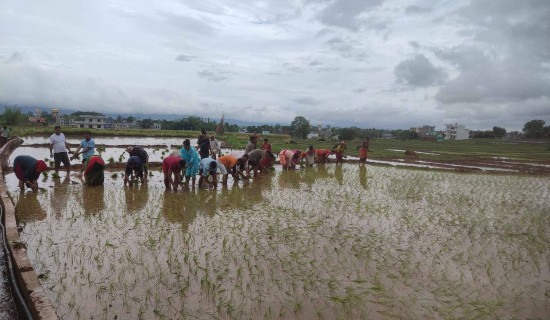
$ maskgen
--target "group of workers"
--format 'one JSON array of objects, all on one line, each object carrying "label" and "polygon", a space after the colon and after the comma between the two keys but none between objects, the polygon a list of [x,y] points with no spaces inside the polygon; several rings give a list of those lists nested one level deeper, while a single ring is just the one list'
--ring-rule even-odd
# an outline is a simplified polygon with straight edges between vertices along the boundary
[{"label": "group of workers", "polygon": [[[218,175],[222,174],[222,184],[226,186],[229,174],[236,180],[249,178],[251,174],[255,177],[273,167],[276,157],[273,153],[267,138],[263,140],[263,144],[257,150],[258,138],[257,133],[250,136],[249,142],[244,151],[237,151],[221,156],[221,144],[216,140],[214,135],[207,137],[203,128],[196,147],[192,147],[189,139],[183,140],[183,146],[179,151],[174,150],[162,160],[162,169],[165,187],[170,190],[177,190],[179,186],[195,186],[197,173],[199,177],[199,186],[205,185],[210,188],[216,188],[218,183]],[[90,133],[86,132],[77,149],[72,153],[60,128],[56,125],[55,133],[50,136],[50,156],[54,158],[55,171],[57,175],[62,162],[68,175],[70,175],[70,161],[82,155],[82,165],[79,176],[83,176],[86,185],[102,185],[104,181],[104,175],[105,163],[99,155],[94,155],[95,149],[95,143]],[[335,154],[337,163],[342,162],[347,148],[344,140],[330,149],[315,149],[312,145],[304,151],[283,149],[279,154],[280,163],[284,169],[291,169],[304,162],[306,166],[311,166],[315,163],[325,163],[330,155]],[[124,185],[134,183],[138,180],[142,183],[146,183],[148,176],[149,155],[142,146],[127,146],[126,151],[129,155],[125,170]],[[38,188],[37,180],[41,172],[48,168],[44,161],[35,159],[29,156],[22,155],[16,157],[14,161],[14,170],[19,182],[21,190],[26,186],[34,190]],[[360,162],[366,162],[369,146],[368,137],[360,146]],[[68,159],[71,152],[73,157]]]}]

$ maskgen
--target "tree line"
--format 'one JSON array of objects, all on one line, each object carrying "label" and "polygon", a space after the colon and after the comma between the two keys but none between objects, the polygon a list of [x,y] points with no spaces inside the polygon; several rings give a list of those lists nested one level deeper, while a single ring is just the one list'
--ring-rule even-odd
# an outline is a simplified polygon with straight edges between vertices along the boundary
[{"label": "tree line", "polygon": [[[141,119],[131,116],[125,117],[119,116],[115,118],[108,118],[114,122],[136,123],[138,128],[149,129],[155,123],[160,123],[163,130],[182,130],[199,131],[203,129],[215,132],[218,122],[209,118],[203,118],[195,116],[183,117],[177,120],[154,120],[150,118]],[[407,140],[420,138],[416,132],[406,129],[389,130],[372,128],[368,129],[353,127],[340,128],[327,125],[322,128],[318,139],[329,138],[336,138],[340,140],[347,140],[384,137],[388,134],[398,139]],[[249,133],[257,132],[261,133],[265,131],[275,134],[288,134],[296,138],[306,139],[310,132],[318,132],[318,127],[312,126],[304,116],[296,116],[289,126],[277,124],[273,125],[266,124],[246,126],[244,129]],[[525,123],[523,129],[524,138],[533,139],[550,138],[550,126],[545,126],[545,120],[532,120]],[[16,106],[5,106],[4,113],[0,115],[0,123],[4,125],[17,126],[23,124],[28,116],[35,116],[32,112],[25,114]],[[484,130],[470,131],[470,138],[503,138],[507,132],[505,128],[496,126],[491,130]],[[71,114],[70,117],[76,118],[82,115],[92,115],[105,116],[99,112],[78,111]],[[225,122],[224,127],[225,132],[238,132],[240,128],[238,125]],[[42,112],[41,117],[45,118],[47,123],[53,123],[54,119],[50,113]]]}]

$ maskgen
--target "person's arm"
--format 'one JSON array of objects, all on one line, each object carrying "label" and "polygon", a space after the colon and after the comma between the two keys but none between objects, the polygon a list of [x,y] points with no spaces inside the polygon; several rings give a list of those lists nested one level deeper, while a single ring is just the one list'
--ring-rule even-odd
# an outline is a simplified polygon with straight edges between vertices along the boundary
[{"label": "person's arm", "polygon": [[50,155],[52,155],[53,147],[53,140],[51,136],[50,138],[50,143],[49,145]]},{"label": "person's arm", "polygon": [[68,153],[72,152],[70,150],[70,149],[69,145],[65,140],[65,146],[67,150]]},{"label": "person's arm", "polygon": [[80,144],[73,154],[73,157],[72,155],[71,159],[75,159],[80,153],[78,152],[80,151],[82,146]]},{"label": "person's arm", "polygon": [[34,181],[29,181],[30,185],[30,188],[35,192],[37,192],[38,188],[38,181],[36,180],[32,180]]}]

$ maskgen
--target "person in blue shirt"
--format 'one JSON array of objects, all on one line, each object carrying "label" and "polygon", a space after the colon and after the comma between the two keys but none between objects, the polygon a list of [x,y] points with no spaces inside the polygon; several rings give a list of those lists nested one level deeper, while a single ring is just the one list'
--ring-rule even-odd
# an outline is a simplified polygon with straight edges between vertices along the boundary
[{"label": "person in blue shirt", "polygon": [[91,137],[91,133],[87,131],[84,135],[84,139],[81,141],[79,146],[75,151],[72,157],[71,156],[71,160],[76,158],[79,154],[82,154],[82,163],[81,174],[85,169],[85,165],[88,159],[92,157],[94,155],[95,147],[95,142]]},{"label": "person in blue shirt", "polygon": [[[217,186],[217,162],[215,159],[211,158],[205,158],[199,161],[199,172],[200,176],[199,181],[199,187],[201,187],[203,181],[206,181],[209,185],[209,187],[213,187],[215,189]],[[212,184],[208,179],[209,174],[210,175],[211,175],[213,179]]]},{"label": "person in blue shirt", "polygon": [[199,169],[199,163],[200,159],[196,149],[190,147],[190,141],[191,140],[187,139],[183,141],[183,146],[180,151],[181,158],[185,160],[187,164],[186,167],[185,177],[187,185],[192,177],[192,186],[194,187],[196,179],[196,175]]},{"label": "person in blue shirt", "polygon": [[142,184],[145,183],[144,173],[143,166],[144,164],[141,159],[137,156],[131,156],[128,160],[125,171],[124,184],[125,186],[128,181],[129,181],[130,186],[132,186],[136,178],[139,177]]}]

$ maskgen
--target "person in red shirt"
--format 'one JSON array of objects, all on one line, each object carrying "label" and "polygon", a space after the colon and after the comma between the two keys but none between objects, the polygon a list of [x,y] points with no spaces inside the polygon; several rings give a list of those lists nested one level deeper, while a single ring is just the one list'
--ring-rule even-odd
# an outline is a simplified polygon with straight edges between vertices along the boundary
[{"label": "person in red shirt", "polygon": [[175,156],[169,156],[163,159],[162,166],[162,170],[164,174],[164,183],[166,188],[170,190],[172,186],[174,191],[176,191],[178,187],[178,184],[182,184],[182,177],[181,172],[185,167],[186,162],[185,160]]},{"label": "person in red shirt", "polygon": [[271,148],[271,144],[268,143],[268,139],[266,138],[262,140],[264,141],[260,148],[262,150],[272,150]]},{"label": "person in red shirt", "polygon": [[93,156],[88,158],[85,171],[84,172],[85,183],[90,186],[99,185],[103,185],[104,181],[104,169],[105,165],[103,159],[98,156]]},{"label": "person in red shirt", "polygon": [[327,149],[317,149],[315,150],[316,154],[316,161],[320,163],[324,163],[328,161],[328,156],[332,154],[332,151]]}]

